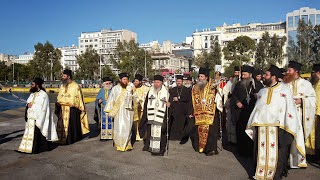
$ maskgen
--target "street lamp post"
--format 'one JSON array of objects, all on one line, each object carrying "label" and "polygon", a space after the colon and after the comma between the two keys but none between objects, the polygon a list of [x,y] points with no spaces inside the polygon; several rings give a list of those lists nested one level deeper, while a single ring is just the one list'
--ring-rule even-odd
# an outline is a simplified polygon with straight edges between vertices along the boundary
[{"label": "street lamp post", "polygon": [[144,64],[145,62],[144,66],[145,64],[144,70],[145,68],[145,78],[147,78],[147,67],[146,54],[146,49],[144,49],[145,53],[145,59],[143,60],[145,60]]},{"label": "street lamp post", "polygon": [[13,76],[12,85],[14,82],[14,60],[12,60],[13,64]]},{"label": "street lamp post", "polygon": [[100,76],[99,80],[101,81],[102,79],[101,75],[102,76],[101,62],[101,57],[102,55],[100,53],[100,58],[99,62],[100,66],[99,64],[100,72]]}]

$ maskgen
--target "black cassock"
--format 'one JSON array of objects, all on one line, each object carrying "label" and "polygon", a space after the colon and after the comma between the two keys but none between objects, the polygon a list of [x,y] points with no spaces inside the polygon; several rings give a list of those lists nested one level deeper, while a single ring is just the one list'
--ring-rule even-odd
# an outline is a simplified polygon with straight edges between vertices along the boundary
[{"label": "black cassock", "polygon": [[[147,104],[148,106],[148,95],[147,93],[146,98],[144,103],[143,114],[139,124],[139,133],[140,137],[147,137],[145,138],[144,139],[144,146],[143,150],[146,151],[150,151],[149,146],[150,148],[151,129],[151,124],[148,123],[148,118],[147,114],[148,112],[147,108],[148,110]],[[156,154],[165,154],[163,153],[166,151],[167,139],[167,118],[166,116],[167,112],[165,112],[165,114],[161,128],[160,148],[160,152]],[[155,154],[157,153],[153,153]]]},{"label": "black cassock", "polygon": [[[241,81],[236,84],[236,85],[233,91],[230,103],[231,112],[232,116],[232,123],[236,123],[236,129],[237,141],[238,151],[240,155],[245,156],[252,156],[253,154],[253,142],[245,132],[245,131],[250,115],[254,108],[256,100],[256,97],[254,96],[255,90],[251,82],[249,86],[249,87],[246,88],[240,84],[242,82]],[[240,109],[236,104],[239,102],[240,102],[242,103],[244,107]],[[247,94],[249,94],[250,98],[249,104],[247,101]]]},{"label": "black cassock", "polygon": [[[70,113],[69,120],[68,133],[65,144],[68,145],[68,144],[72,144],[76,142],[81,140],[83,137],[80,118],[81,112],[78,108],[74,107],[70,107]],[[58,119],[62,116],[62,112],[61,107],[56,105],[55,109],[55,113],[58,117]],[[58,124],[57,126],[59,126]]]},{"label": "black cassock", "polygon": [[[170,98],[169,100],[171,105],[170,106],[169,112],[170,116],[169,121],[169,139],[172,140],[181,140],[184,134],[184,130],[187,123],[188,118],[189,114],[188,115],[189,108],[191,101],[191,91],[190,89],[183,86],[181,87],[175,87],[171,89],[170,88],[169,94],[170,92]],[[178,98],[178,101],[174,101],[173,99],[174,97]]]}]

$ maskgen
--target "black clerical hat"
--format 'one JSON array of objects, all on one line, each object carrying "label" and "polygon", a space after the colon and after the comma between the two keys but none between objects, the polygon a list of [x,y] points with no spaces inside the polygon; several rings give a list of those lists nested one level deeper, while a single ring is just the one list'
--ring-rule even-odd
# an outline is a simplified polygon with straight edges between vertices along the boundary
[{"label": "black clerical hat", "polygon": [[270,72],[272,76],[276,76],[278,78],[282,78],[283,77],[281,69],[274,65],[271,65],[269,69],[266,71],[269,71]]},{"label": "black clerical hat", "polygon": [[206,76],[207,77],[209,77],[210,70],[208,68],[200,67],[199,72],[199,74],[202,74]]},{"label": "black clerical hat", "polygon": [[157,80],[164,82],[163,81],[164,77],[160,75],[155,75],[154,77],[154,81]]},{"label": "black clerical hat", "polygon": [[72,71],[68,69],[66,69],[63,71],[63,75],[64,74],[71,76],[72,76]]},{"label": "black clerical hat", "polygon": [[295,61],[289,61],[288,68],[292,68],[298,71],[300,71],[302,66],[302,64]]},{"label": "black clerical hat", "polygon": [[108,77],[104,77],[102,80],[104,81],[102,82],[112,81],[110,82],[114,81],[112,79]]},{"label": "black clerical hat", "polygon": [[252,74],[254,70],[255,69],[251,66],[245,65],[242,67],[242,72],[247,72]]},{"label": "black clerical hat", "polygon": [[119,76],[120,80],[121,79],[125,77],[129,78],[129,77],[128,73],[120,73]]},{"label": "black clerical hat", "polygon": [[138,79],[136,80],[141,81],[143,80],[143,76],[139,74],[136,74],[134,79]]},{"label": "black clerical hat", "polygon": [[183,80],[183,76],[182,75],[178,75],[177,74],[176,79],[179,79]]},{"label": "black clerical hat", "polygon": [[313,66],[312,70],[315,72],[320,72],[320,64],[313,64]]},{"label": "black clerical hat", "polygon": [[262,70],[258,69],[256,69],[253,71],[253,75],[254,77],[258,75],[262,75],[263,74]]},{"label": "black clerical hat", "polygon": [[187,76],[186,79],[187,80],[192,81],[192,77],[191,76]]},{"label": "black clerical hat", "polygon": [[37,77],[32,81],[34,82],[38,85],[41,86],[43,84],[44,80],[38,77]]},{"label": "black clerical hat", "polygon": [[240,71],[240,70],[239,66],[234,66],[234,71]]}]

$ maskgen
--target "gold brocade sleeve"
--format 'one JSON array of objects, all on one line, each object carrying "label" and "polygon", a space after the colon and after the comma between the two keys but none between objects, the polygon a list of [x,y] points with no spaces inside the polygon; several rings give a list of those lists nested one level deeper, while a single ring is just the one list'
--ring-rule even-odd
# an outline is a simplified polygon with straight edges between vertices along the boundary
[{"label": "gold brocade sleeve", "polygon": [[83,99],[83,95],[80,86],[75,82],[71,82],[66,88],[63,86],[60,87],[59,93],[57,98],[57,102],[62,106],[77,107],[81,112],[80,118],[81,122],[82,134],[86,134],[90,132],[89,127],[88,117],[85,108],[85,104]]}]

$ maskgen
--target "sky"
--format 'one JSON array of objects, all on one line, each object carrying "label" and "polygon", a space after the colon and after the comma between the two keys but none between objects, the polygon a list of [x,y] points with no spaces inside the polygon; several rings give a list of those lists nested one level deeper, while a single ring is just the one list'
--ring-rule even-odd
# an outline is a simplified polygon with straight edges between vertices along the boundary
[{"label": "sky", "polygon": [[286,14],[302,7],[308,7],[320,10],[320,0],[116,0],[4,0],[0,0],[0,53],[19,55],[25,52],[33,53],[35,44],[39,42],[44,43],[48,41],[56,47],[78,45],[78,38],[81,32],[99,31],[104,28],[121,29],[127,29],[136,32],[138,36],[138,44],[147,43],[154,40],[158,40],[161,44],[163,40],[169,40],[176,43],[181,43],[187,36],[191,36],[196,29],[201,30],[208,27],[212,30],[217,26],[221,26],[224,22],[228,24],[237,23],[245,24],[256,22],[267,23],[285,21]]}]

